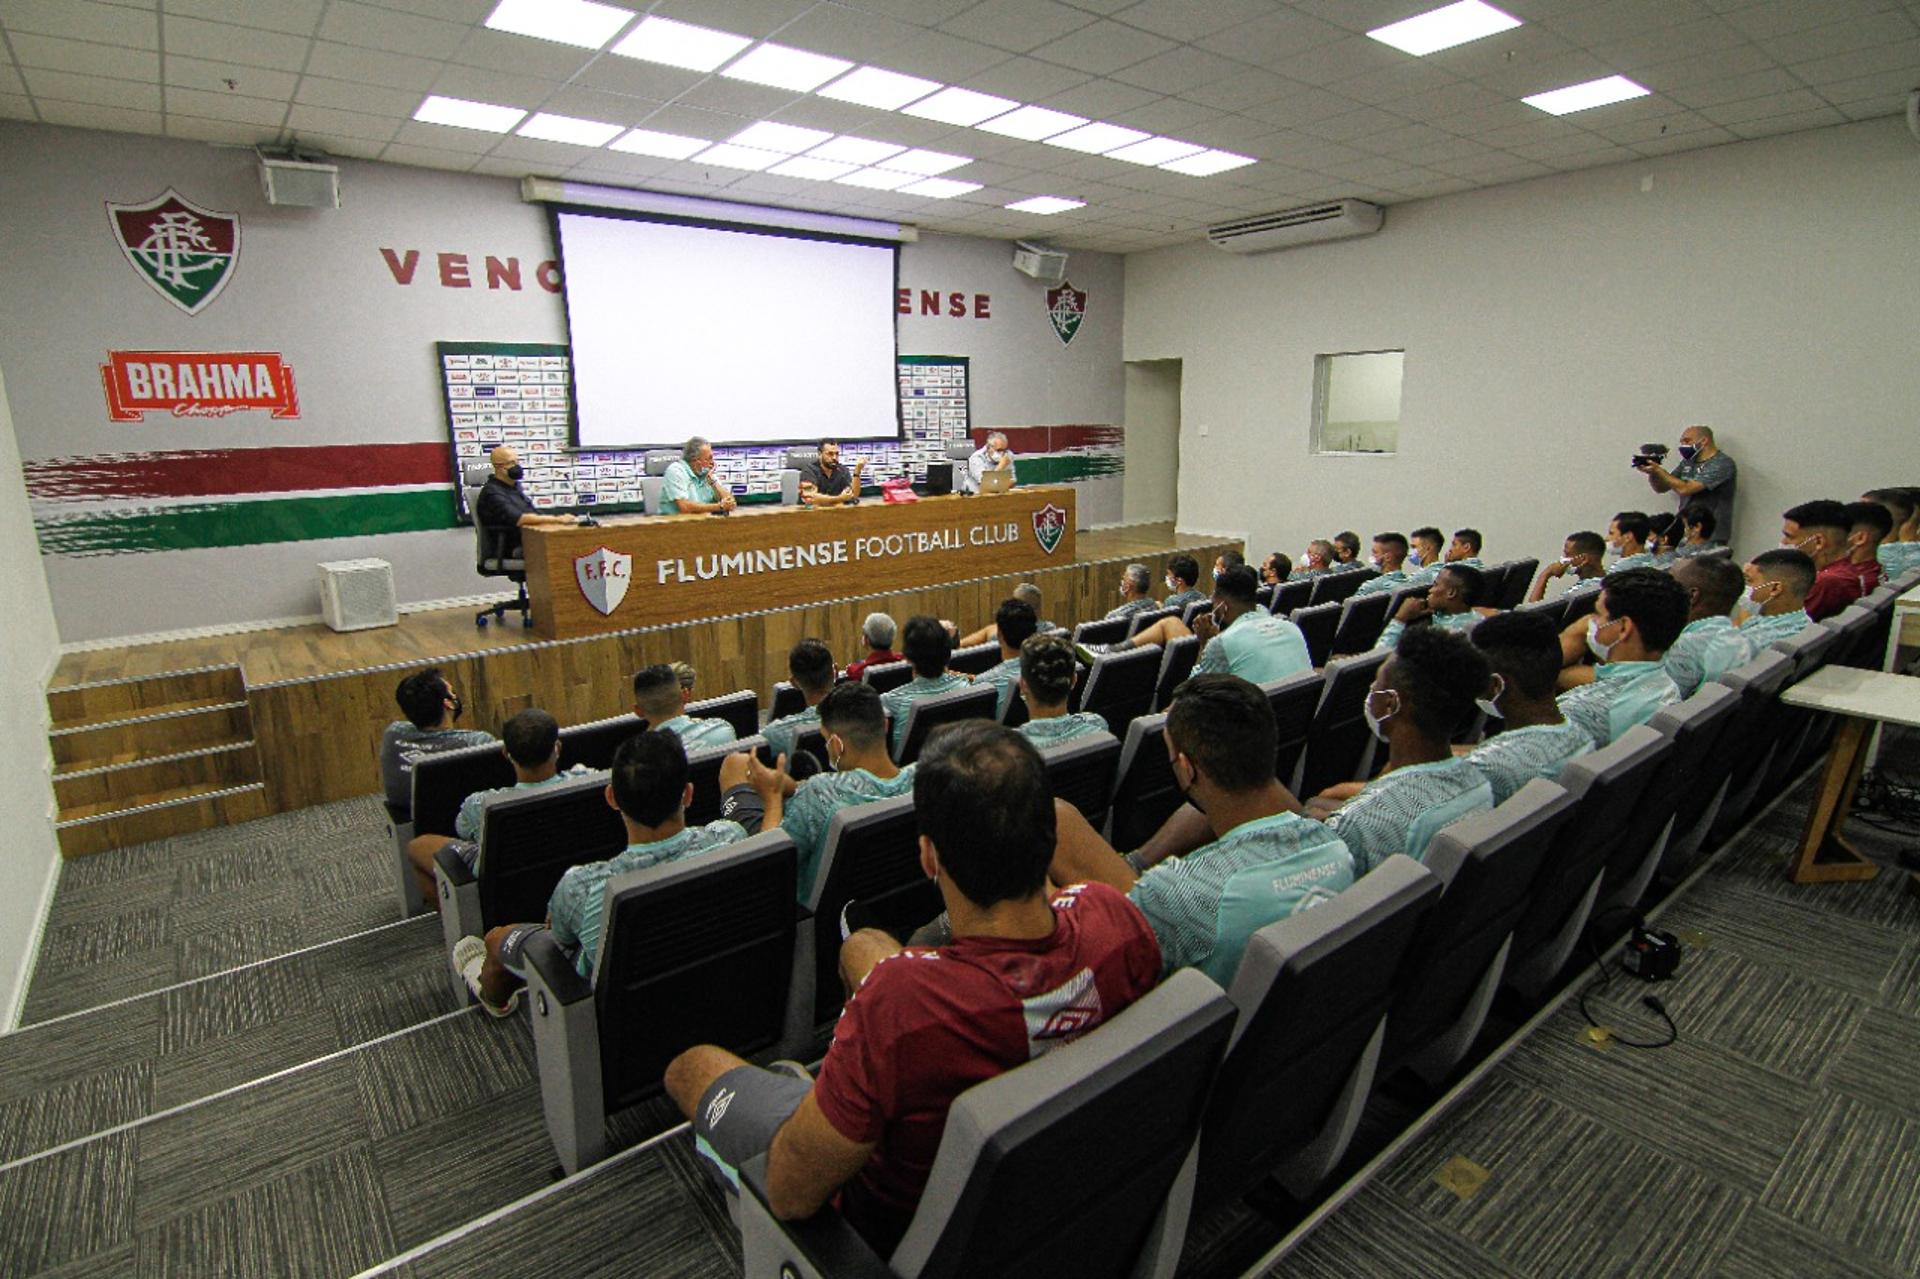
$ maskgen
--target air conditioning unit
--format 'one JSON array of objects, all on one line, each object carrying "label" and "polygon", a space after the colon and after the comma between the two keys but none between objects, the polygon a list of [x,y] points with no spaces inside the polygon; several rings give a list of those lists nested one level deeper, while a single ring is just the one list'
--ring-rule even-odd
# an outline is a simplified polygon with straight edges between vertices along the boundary
[{"label": "air conditioning unit", "polygon": [[1016,271],[1047,284],[1058,284],[1065,281],[1068,257],[1067,253],[1041,245],[1021,241],[1016,243],[1013,258],[1013,265]]},{"label": "air conditioning unit", "polygon": [[1214,246],[1235,253],[1257,253],[1287,248],[1305,244],[1371,234],[1381,229],[1384,213],[1382,207],[1359,200],[1347,199],[1256,216],[1210,227],[1207,235]]},{"label": "air conditioning unit", "polygon": [[319,563],[323,618],[330,629],[342,632],[397,625],[397,605],[391,565],[382,559],[368,559]]},{"label": "air conditioning unit", "polygon": [[340,206],[337,165],[261,155],[259,159],[260,177],[265,198],[270,205],[314,208],[336,208]]}]

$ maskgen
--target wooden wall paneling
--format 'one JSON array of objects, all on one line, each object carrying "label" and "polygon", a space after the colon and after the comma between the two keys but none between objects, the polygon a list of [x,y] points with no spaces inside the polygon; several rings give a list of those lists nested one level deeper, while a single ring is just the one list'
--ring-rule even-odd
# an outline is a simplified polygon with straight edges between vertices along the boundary
[{"label": "wooden wall paneling", "polygon": [[262,787],[256,786],[234,794],[158,807],[121,816],[57,826],[56,834],[64,856],[73,857],[130,846],[185,833],[253,820],[268,815],[271,810]]},{"label": "wooden wall paneling", "polygon": [[62,819],[91,815],[88,810],[123,808],[146,801],[158,794],[191,788],[222,789],[259,781],[259,759],[250,742],[179,758],[134,763],[99,771],[56,777],[54,786]]},{"label": "wooden wall paneling", "polygon": [[114,679],[110,681],[52,689],[47,696],[52,727],[57,729],[152,714],[168,710],[238,701],[244,698],[244,679],[238,666],[222,666],[150,676]]}]

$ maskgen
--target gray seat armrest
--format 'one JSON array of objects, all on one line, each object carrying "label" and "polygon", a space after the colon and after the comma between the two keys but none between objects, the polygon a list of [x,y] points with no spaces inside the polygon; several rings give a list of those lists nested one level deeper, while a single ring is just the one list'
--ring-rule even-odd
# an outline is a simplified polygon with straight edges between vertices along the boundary
[{"label": "gray seat armrest", "polygon": [[452,968],[452,955],[455,947],[462,937],[469,935],[484,935],[479,889],[474,874],[457,855],[444,847],[435,853],[434,864],[435,891],[438,897],[447,975],[454,998],[463,1007],[471,1000],[463,977]]},{"label": "gray seat armrest", "polygon": [[760,1154],[741,1165],[739,1214],[744,1254],[743,1272],[747,1279],[780,1279],[784,1276],[832,1276],[836,1279],[892,1279],[893,1271],[837,1212],[826,1207],[809,1219],[783,1222],[773,1215],[766,1186],[767,1156]]},{"label": "gray seat armrest", "polygon": [[525,965],[530,973],[537,971],[550,997],[563,1006],[570,1006],[593,998],[592,982],[579,974],[573,960],[549,931],[539,931],[528,940],[522,950]]},{"label": "gray seat armrest", "polygon": [[607,1152],[606,1117],[598,1024],[592,982],[579,974],[572,960],[549,931],[541,930],[527,940],[523,953],[544,1120],[562,1170],[570,1175],[603,1159]]},{"label": "gray seat armrest", "polygon": [[477,882],[473,873],[459,857],[443,846],[435,854],[436,877],[444,877],[455,890]]}]

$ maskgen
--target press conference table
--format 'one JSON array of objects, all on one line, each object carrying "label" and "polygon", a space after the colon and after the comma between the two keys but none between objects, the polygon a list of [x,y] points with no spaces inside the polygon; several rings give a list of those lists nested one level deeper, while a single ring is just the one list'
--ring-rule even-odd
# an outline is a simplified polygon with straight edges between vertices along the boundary
[{"label": "press conference table", "polygon": [[1075,492],[1069,486],[1035,486],[993,496],[941,496],[895,505],[870,496],[857,505],[833,507],[745,506],[724,517],[705,515],[611,517],[595,528],[525,529],[523,542],[535,632],[545,638],[564,639],[828,601],[847,597],[1069,565],[1075,561]]}]

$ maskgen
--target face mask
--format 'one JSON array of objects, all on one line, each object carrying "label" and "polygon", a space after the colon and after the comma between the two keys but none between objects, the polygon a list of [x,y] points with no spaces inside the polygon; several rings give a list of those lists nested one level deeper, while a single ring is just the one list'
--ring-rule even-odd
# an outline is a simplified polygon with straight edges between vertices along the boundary
[{"label": "face mask", "polygon": [[1367,562],[1370,567],[1376,570],[1379,570],[1383,567],[1379,556],[1370,556]]},{"label": "face mask", "polygon": [[1764,599],[1759,594],[1769,584],[1764,583],[1757,586],[1750,587],[1743,596],[1743,601],[1750,612],[1759,613],[1774,596],[1770,595]]},{"label": "face mask", "polygon": [[1394,708],[1384,714],[1375,714],[1373,707],[1373,700],[1377,693],[1370,693],[1363,703],[1363,714],[1371,732],[1379,741],[1388,742],[1389,738],[1384,726],[1387,720],[1392,718],[1400,709],[1397,691],[1383,690],[1394,698]]},{"label": "face mask", "polygon": [[1678,450],[1683,460],[1691,460],[1698,454],[1698,447],[1686,445],[1681,445]]},{"label": "face mask", "polygon": [[460,697],[456,694],[449,693],[452,704],[451,711],[451,718],[456,721],[459,719],[464,709],[464,704]]},{"label": "face mask", "polygon": [[1602,624],[1598,618],[1590,616],[1587,631],[1587,646],[1596,659],[1603,663],[1607,661],[1609,653],[1618,644],[1619,640],[1603,645],[1597,638],[1598,632]]},{"label": "face mask", "polygon": [[1177,789],[1186,803],[1190,804],[1203,814],[1206,810],[1204,806],[1192,792],[1188,784],[1181,781],[1179,775],[1177,757],[1169,763]]},{"label": "face mask", "polygon": [[1171,593],[1177,591],[1176,582],[1169,577],[1165,579],[1166,589]]},{"label": "face mask", "polygon": [[1476,698],[1476,705],[1483,714],[1494,718],[1505,718],[1498,708],[1498,701],[1504,692],[1504,678],[1497,674],[1493,677],[1493,685],[1489,695],[1484,698]]},{"label": "face mask", "polygon": [[524,467],[517,462],[508,468],[507,475],[512,481],[518,482],[524,475]]},{"label": "face mask", "polygon": [[[829,768],[833,771],[839,771],[841,761],[844,756],[844,740],[833,737],[829,737],[826,742]],[[837,754],[833,749],[833,745],[836,740],[840,741],[840,749]]]},{"label": "face mask", "polygon": [[1411,550],[1406,558],[1407,565],[1414,567],[1420,566],[1423,562],[1421,553],[1417,550]]}]

